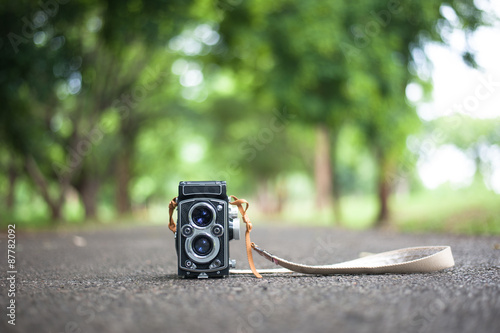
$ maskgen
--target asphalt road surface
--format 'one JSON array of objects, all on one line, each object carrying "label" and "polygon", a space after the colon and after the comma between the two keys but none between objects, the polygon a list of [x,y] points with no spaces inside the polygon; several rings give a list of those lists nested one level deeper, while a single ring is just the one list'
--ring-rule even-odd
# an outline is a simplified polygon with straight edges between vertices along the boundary
[{"label": "asphalt road surface", "polygon": [[[7,296],[12,283],[7,272],[7,234],[0,234],[0,284],[1,332],[142,332],[357,332],[475,332],[500,332],[500,237],[479,237],[436,235],[409,235],[372,231],[360,232],[322,228],[290,228],[254,226],[251,239],[269,251],[284,258],[305,263],[327,264],[356,258],[361,251],[380,252],[404,247],[424,245],[451,245],[456,263],[454,268],[438,273],[420,274],[308,276],[304,275],[271,275],[259,280],[251,276],[232,276],[222,279],[187,280],[177,278],[175,253],[172,235],[166,226],[157,227],[147,226],[98,231],[25,233],[17,231],[15,298]],[[231,257],[238,260],[238,268],[247,268],[243,241],[231,241]],[[15,326],[8,324],[8,305],[11,299],[15,299]],[[273,265],[257,255],[255,259],[258,267],[269,268]]]}]

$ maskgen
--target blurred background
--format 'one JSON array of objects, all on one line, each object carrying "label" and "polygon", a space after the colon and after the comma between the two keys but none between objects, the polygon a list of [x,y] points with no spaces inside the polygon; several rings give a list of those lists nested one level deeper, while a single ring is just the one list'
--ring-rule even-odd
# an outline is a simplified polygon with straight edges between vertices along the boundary
[{"label": "blurred background", "polygon": [[404,231],[429,231],[480,234],[500,234],[500,83],[500,4],[486,0],[419,1],[377,0],[344,1],[262,0],[169,1],[119,0],[19,0],[0,3],[0,218],[2,225],[17,223],[19,228],[33,229],[106,224],[149,223],[167,224],[169,202],[181,180],[227,180],[229,193],[251,201],[250,215],[256,223],[322,225],[352,228],[384,227]]}]

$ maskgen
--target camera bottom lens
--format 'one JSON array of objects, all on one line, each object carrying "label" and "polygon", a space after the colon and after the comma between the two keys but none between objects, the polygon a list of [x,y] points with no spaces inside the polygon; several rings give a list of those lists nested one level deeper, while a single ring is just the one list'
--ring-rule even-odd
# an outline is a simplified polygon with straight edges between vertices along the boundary
[{"label": "camera bottom lens", "polygon": [[208,263],[214,260],[220,253],[222,240],[221,241],[221,237],[216,237],[210,233],[210,231],[202,232],[195,230],[193,235],[190,237],[186,237],[185,245],[184,246],[186,253],[188,259],[199,264],[203,264]]},{"label": "camera bottom lens", "polygon": [[204,236],[198,236],[193,242],[193,251],[197,254],[201,256],[204,256],[210,253],[213,247],[213,245],[212,240]]}]

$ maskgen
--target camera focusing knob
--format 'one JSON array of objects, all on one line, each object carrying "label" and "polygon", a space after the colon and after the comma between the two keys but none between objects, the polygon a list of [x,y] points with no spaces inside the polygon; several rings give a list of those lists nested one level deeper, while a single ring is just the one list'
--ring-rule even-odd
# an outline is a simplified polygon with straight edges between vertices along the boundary
[{"label": "camera focusing knob", "polygon": [[241,239],[240,238],[240,223],[239,218],[233,218],[229,223],[229,227],[232,232],[232,239],[237,240]]},{"label": "camera focusing knob", "polygon": [[238,208],[235,206],[230,206],[229,209],[229,218],[232,219],[237,218],[238,216]]}]

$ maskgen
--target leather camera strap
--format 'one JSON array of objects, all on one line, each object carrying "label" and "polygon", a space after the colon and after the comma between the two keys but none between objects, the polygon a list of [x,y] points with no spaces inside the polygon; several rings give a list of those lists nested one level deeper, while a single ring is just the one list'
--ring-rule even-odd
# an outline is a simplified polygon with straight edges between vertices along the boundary
[{"label": "leather camera strap", "polygon": [[[373,274],[394,273],[398,274],[405,273],[424,273],[437,271],[452,267],[454,266],[454,261],[450,246],[438,246],[416,247],[407,248],[375,254],[371,254],[358,259],[330,265],[307,265],[295,263],[276,256],[260,248],[250,240],[250,233],[252,225],[246,213],[249,205],[246,200],[231,196],[230,204],[237,206],[242,216],[243,221],[246,225],[245,239],[247,254],[250,270],[229,270],[233,274],[249,274],[253,273],[257,278],[262,278],[262,274],[285,273],[298,272],[296,273],[323,275],[340,274]],[[253,260],[252,249],[267,259],[284,268],[276,269],[256,269]],[[176,226],[172,216],[177,204],[175,198],[169,203],[169,213],[170,217],[169,228],[175,233]]]},{"label": "leather camera strap", "polygon": [[[449,246],[439,246],[417,247],[407,248],[370,255],[358,259],[330,265],[307,265],[295,263],[276,256],[260,248],[254,243],[250,242],[250,233],[252,225],[246,213],[249,205],[247,201],[231,196],[234,200],[229,204],[237,205],[247,227],[245,236],[248,259],[251,270],[231,270],[231,274],[245,274],[252,273],[258,278],[262,277],[260,273],[264,274],[269,273],[281,273],[294,272],[308,274],[328,275],[333,274],[371,274],[394,273],[421,273],[437,271],[448,268],[453,267],[454,263],[453,255]],[[251,252],[250,247],[265,258],[278,265],[284,268],[278,269],[256,270]],[[245,209],[241,206],[245,204]]]},{"label": "leather camera strap", "polygon": [[[280,269],[273,269],[259,270],[261,274],[270,273],[289,273],[294,272],[306,274],[328,275],[335,274],[374,274],[393,273],[397,274],[406,273],[424,273],[437,271],[455,266],[450,246],[439,246],[417,247],[407,248],[370,255],[358,259],[330,265],[305,265],[292,262],[273,255],[253,244],[253,249],[267,259],[284,268]],[[230,272],[234,274],[247,274],[252,272],[247,270],[231,270]]]},{"label": "leather camera strap", "polygon": [[[246,212],[249,206],[249,204],[246,200],[242,199],[238,199],[237,197],[231,195],[230,198],[234,200],[229,202],[229,204],[237,206],[242,217],[243,221],[246,225],[245,240],[246,249],[248,262],[252,273],[258,278],[263,278],[259,273],[255,267],[252,253],[252,249],[255,244],[251,242],[250,237],[250,232],[252,229],[252,224],[247,215]],[[244,203],[246,205],[244,209],[243,207]]]},{"label": "leather camera strap", "polygon": [[173,213],[175,209],[177,206],[177,197],[175,197],[170,201],[169,206],[169,228],[175,235],[176,229],[176,224],[173,219]]}]

